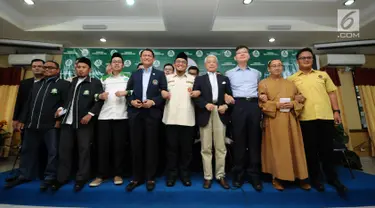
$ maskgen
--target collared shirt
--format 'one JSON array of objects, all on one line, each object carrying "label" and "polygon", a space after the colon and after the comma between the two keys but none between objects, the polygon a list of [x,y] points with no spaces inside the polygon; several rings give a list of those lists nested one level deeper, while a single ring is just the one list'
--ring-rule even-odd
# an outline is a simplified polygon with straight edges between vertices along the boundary
[{"label": "collared shirt", "polygon": [[104,103],[101,109],[98,119],[101,120],[113,120],[128,119],[127,107],[126,100],[126,96],[118,97],[114,94],[118,91],[125,91],[128,83],[129,77],[124,74],[125,73],[121,73],[116,76],[112,75],[104,77],[100,80],[102,81],[104,91],[109,93],[108,95],[108,99],[104,101]]},{"label": "collared shirt", "polygon": [[331,105],[330,99],[328,93],[338,90],[327,73],[322,71],[312,70],[309,74],[304,74],[301,70],[287,78],[295,84],[298,90],[306,99],[304,103],[304,108],[299,118],[302,121],[315,120],[319,119],[326,120],[333,120],[333,111]]},{"label": "collared shirt", "polygon": [[79,78],[75,87],[74,94],[73,93],[73,98],[70,109],[69,108],[68,116],[66,121],[66,125],[67,124],[71,125],[73,122],[73,111],[74,107],[75,99],[76,96],[75,96],[77,88],[81,82],[82,83],[85,79],[86,77],[82,78]]},{"label": "collared shirt", "polygon": [[152,70],[152,66],[147,69],[148,70],[142,69],[143,73],[142,74],[142,83],[143,87],[142,92],[142,102],[146,101],[147,99],[147,91],[150,78]]},{"label": "collared shirt", "polygon": [[212,97],[213,95],[212,99],[213,103],[216,103],[218,99],[218,87],[217,76],[216,72],[212,73],[214,72],[208,72],[209,80],[211,85],[212,91]]},{"label": "collared shirt", "polygon": [[234,97],[254,98],[258,97],[258,84],[260,80],[262,74],[258,70],[248,67],[244,70],[240,69],[239,66],[236,67],[226,72],[225,75],[229,78],[231,85],[232,92]]},{"label": "collared shirt", "polygon": [[167,76],[168,90],[171,95],[170,99],[166,101],[163,118],[163,122],[167,125],[174,125],[191,126],[195,126],[195,116],[194,105],[189,92],[189,88],[192,90],[195,78],[193,75],[186,74],[179,76],[176,74],[172,74]]}]

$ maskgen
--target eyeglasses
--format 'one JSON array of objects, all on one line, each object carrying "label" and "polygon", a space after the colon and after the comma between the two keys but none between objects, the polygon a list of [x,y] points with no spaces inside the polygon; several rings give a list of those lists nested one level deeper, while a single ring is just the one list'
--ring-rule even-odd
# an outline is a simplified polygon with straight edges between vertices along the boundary
[{"label": "eyeglasses", "polygon": [[43,66],[43,69],[47,70],[58,69],[56,67],[50,66]]},{"label": "eyeglasses", "polygon": [[299,57],[298,60],[312,60],[313,57],[311,56],[307,56],[309,57]]}]

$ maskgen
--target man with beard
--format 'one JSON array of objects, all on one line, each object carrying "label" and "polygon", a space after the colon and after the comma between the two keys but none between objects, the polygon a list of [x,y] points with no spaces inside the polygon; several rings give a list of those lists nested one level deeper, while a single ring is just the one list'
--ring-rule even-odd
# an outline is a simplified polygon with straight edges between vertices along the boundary
[{"label": "man with beard", "polygon": [[129,96],[128,101],[130,105],[128,108],[130,135],[132,150],[133,168],[133,180],[127,185],[126,190],[131,191],[140,185],[147,181],[147,190],[152,191],[155,187],[155,177],[158,164],[158,150],[160,121],[162,117],[162,110],[165,102],[161,95],[161,90],[167,90],[167,85],[166,78],[163,72],[152,67],[155,58],[154,53],[151,49],[144,49],[140,54],[140,58],[144,68],[133,72],[128,82],[126,90],[132,90],[132,94]]},{"label": "man with beard", "polygon": [[64,114],[61,127],[61,138],[59,146],[59,162],[57,180],[52,187],[53,190],[57,190],[68,181],[71,172],[74,146],[76,141],[78,145],[78,170],[76,174],[76,182],[74,186],[74,191],[80,191],[84,186],[90,176],[90,142],[92,141],[94,124],[93,117],[99,115],[103,102],[99,100],[99,96],[103,91],[102,85],[100,81],[89,76],[89,72],[91,71],[91,61],[87,58],[83,57],[78,60],[76,72],[77,72],[77,76],[72,81],[69,91],[67,100],[64,104],[64,108],[59,108],[55,115],[58,117]]},{"label": "man with beard", "polygon": [[21,128],[25,128],[25,138],[22,149],[20,167],[20,175],[17,180],[6,184],[7,189],[31,180],[35,177],[36,168],[38,164],[40,145],[43,141],[47,148],[48,154],[48,162],[44,172],[44,179],[39,187],[43,191],[47,189],[56,178],[57,164],[57,154],[58,134],[59,122],[55,117],[55,113],[58,107],[62,105],[66,99],[70,83],[67,81],[59,79],[58,75],[60,71],[59,66],[55,61],[47,61],[44,65],[44,77],[34,84],[24,109],[20,120]]}]

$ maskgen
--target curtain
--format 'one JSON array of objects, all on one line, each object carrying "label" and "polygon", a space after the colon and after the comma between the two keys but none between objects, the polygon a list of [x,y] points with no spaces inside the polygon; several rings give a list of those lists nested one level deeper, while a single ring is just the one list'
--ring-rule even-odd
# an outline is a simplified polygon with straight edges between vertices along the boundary
[{"label": "curtain", "polygon": [[359,92],[361,97],[363,108],[365,115],[367,125],[367,129],[370,137],[371,147],[371,156],[375,157],[375,79],[374,81],[375,73],[375,69],[362,68],[358,68],[354,70],[354,82],[357,87],[358,85]]},{"label": "curtain", "polygon": [[319,70],[324,71],[329,75],[333,82],[337,87],[341,86],[341,84],[338,73],[337,69],[334,67],[324,67]]},{"label": "curtain", "polygon": [[16,68],[12,67],[10,68],[0,68],[0,121],[6,121],[7,125],[3,126],[3,130],[2,133],[7,132],[11,132],[10,136],[5,137],[0,145],[0,157],[9,157],[10,147],[12,144],[12,133],[13,135],[12,121],[13,113],[16,100],[17,93],[21,78],[22,68]]}]

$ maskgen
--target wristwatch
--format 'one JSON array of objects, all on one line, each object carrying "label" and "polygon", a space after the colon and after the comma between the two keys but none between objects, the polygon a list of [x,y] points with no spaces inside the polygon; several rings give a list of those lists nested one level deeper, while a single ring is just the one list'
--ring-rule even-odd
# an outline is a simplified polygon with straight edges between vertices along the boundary
[{"label": "wristwatch", "polygon": [[340,115],[341,111],[339,110],[333,110],[333,113],[338,112]]}]

